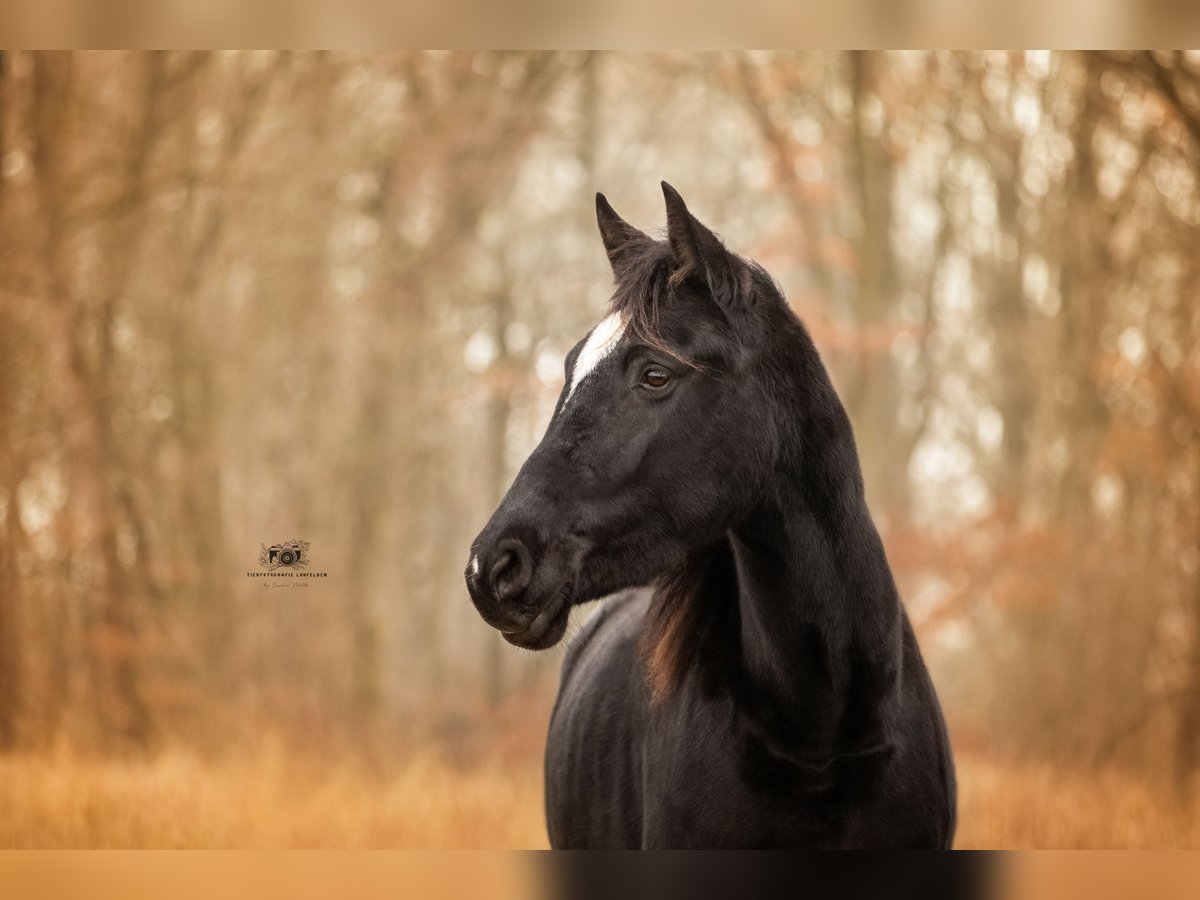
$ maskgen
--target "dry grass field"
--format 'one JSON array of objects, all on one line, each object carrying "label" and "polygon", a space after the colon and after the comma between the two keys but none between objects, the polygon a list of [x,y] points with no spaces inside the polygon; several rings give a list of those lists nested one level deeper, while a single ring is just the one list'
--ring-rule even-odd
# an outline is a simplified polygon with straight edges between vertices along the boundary
[{"label": "dry grass field", "polygon": [[[334,766],[301,757],[269,743],[259,751],[217,763],[183,752],[165,752],[149,760],[121,762],[90,757],[64,750],[48,754],[11,756],[0,760],[0,848],[535,848],[547,845],[542,821],[540,764],[536,756],[456,767],[435,751],[414,752],[404,762],[384,769],[344,761]],[[1200,822],[1141,785],[1112,772],[1092,779],[1036,765],[1008,766],[970,757],[960,760],[961,801],[958,846],[967,848],[1200,848]]]},{"label": "dry grass field", "polygon": [[542,822],[540,773],[534,765],[515,768],[489,763],[464,770],[446,765],[435,753],[419,753],[384,774],[356,764],[326,765],[269,747],[257,755],[213,764],[183,752],[165,753],[149,761],[120,762],[83,758],[66,752],[44,757],[16,756],[0,760],[0,846],[7,848],[362,848],[462,849],[542,847],[546,842]]},{"label": "dry grass field", "polygon": [[1200,824],[1194,808],[1184,809],[1165,793],[1153,790],[1133,777],[1110,771],[1097,774],[1078,774],[1041,764],[1002,764],[977,757],[959,756],[958,765],[960,800],[956,846],[961,849],[1200,849]]}]

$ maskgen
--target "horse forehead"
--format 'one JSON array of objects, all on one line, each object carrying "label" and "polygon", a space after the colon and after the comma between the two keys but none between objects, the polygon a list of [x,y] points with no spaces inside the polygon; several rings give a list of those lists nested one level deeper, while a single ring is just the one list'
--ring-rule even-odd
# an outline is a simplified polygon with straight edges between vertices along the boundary
[{"label": "horse forehead", "polygon": [[585,378],[616,348],[625,332],[624,318],[615,312],[606,317],[593,328],[577,357],[571,373],[571,383],[567,398],[567,402]]}]

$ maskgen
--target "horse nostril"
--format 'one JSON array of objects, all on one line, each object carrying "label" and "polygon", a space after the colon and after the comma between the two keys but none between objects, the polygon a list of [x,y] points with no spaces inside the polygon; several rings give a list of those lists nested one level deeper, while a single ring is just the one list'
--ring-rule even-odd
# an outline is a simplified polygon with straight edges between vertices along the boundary
[{"label": "horse nostril", "polygon": [[488,572],[489,583],[496,598],[502,602],[512,600],[523,592],[531,580],[532,568],[528,551],[521,542],[515,539],[506,539],[498,545],[497,552]]},{"label": "horse nostril", "polygon": [[507,570],[513,567],[518,561],[515,553],[511,551],[504,551],[497,559],[492,567],[490,575],[491,580],[494,584],[499,582],[504,576]]}]

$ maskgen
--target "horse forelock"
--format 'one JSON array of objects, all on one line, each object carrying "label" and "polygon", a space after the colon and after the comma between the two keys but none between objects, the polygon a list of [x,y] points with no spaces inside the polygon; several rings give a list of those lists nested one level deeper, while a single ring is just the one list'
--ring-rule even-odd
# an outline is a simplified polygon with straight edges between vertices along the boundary
[{"label": "horse forelock", "polygon": [[661,312],[666,300],[671,273],[674,265],[668,245],[661,241],[646,241],[621,257],[614,265],[615,290],[611,299],[611,310],[622,318],[635,335],[644,340],[658,339]]},{"label": "horse forelock", "polygon": [[663,314],[669,298],[678,285],[681,276],[688,273],[680,269],[666,241],[646,241],[621,257],[614,265],[616,288],[610,302],[611,313],[620,316],[627,334],[667,354],[681,363],[698,370],[704,368],[668,345],[662,332]]}]

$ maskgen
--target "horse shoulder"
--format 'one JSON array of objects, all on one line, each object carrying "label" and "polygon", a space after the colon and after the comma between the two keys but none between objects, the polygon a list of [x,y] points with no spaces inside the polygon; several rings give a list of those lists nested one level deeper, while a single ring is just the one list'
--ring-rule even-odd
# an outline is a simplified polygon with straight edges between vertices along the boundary
[{"label": "horse shoulder", "polygon": [[635,590],[605,600],[569,646],[563,666],[559,692],[551,719],[545,754],[546,807],[551,843],[556,848],[585,847],[636,847],[640,844],[642,787],[641,754],[645,703],[644,674],[638,657],[639,639],[646,608],[645,597]]}]

